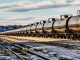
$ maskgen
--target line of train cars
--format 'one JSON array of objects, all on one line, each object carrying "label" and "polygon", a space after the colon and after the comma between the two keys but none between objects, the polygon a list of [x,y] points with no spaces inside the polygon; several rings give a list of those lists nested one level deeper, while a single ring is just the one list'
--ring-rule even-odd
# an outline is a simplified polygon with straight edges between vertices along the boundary
[{"label": "line of train cars", "polygon": [[19,29],[3,32],[1,33],[0,34],[5,35],[9,35],[22,36],[33,36],[46,37],[60,38],[76,39],[80,39],[80,16],[79,15],[77,16],[71,16],[65,15],[61,15],[61,18],[60,19],[54,18],[49,18],[48,20],[37,22],[27,25],[25,25],[27,26]]}]

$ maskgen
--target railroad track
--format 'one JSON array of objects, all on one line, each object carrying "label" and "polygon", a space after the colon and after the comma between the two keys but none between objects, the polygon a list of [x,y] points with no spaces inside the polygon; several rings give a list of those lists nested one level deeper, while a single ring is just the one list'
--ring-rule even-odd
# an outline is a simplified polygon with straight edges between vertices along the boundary
[{"label": "railroad track", "polygon": [[[59,59],[67,59],[68,60],[68,59],[71,59],[74,58],[74,60],[76,60],[75,58],[79,58],[78,55],[80,56],[79,54],[78,55],[75,55],[75,58],[70,55],[70,52],[71,52],[71,54],[73,54],[74,55],[76,53],[77,54],[79,52],[80,54],[79,49],[73,49],[76,48],[74,44],[69,43],[71,44],[71,46],[68,46],[68,47],[74,46],[72,50],[70,48],[68,48],[69,50],[64,49],[67,48],[67,47],[64,46],[68,45],[68,42],[65,43],[65,41],[62,41],[62,42],[60,41],[60,42],[55,41],[55,42],[47,42],[47,43],[45,43],[43,42],[43,43],[42,42],[30,42],[28,43],[28,42],[23,43],[21,42],[21,43],[14,43],[14,42],[9,41],[9,40],[7,41],[7,40],[4,40],[5,43],[4,46],[7,49],[7,51],[11,52],[9,54],[11,57],[13,57],[13,55],[16,56],[16,59],[18,60],[19,59],[19,60],[37,60],[37,59],[33,59],[33,58],[37,58],[41,60],[51,60],[51,58],[57,58],[59,60]],[[66,53],[68,52],[69,53],[69,56],[68,57],[66,57],[67,56]],[[74,52],[75,51],[71,52],[72,50],[78,51],[78,52]],[[40,47],[41,44],[43,44],[43,46]],[[39,49],[38,48],[36,49],[36,47],[39,47]],[[2,46],[3,46],[3,43],[2,43]],[[62,47],[65,47],[65,48],[62,48]],[[47,56],[47,54],[50,56]],[[56,59],[53,59],[53,60],[56,60]],[[50,48],[51,50],[48,49]],[[45,46],[44,48],[43,46]],[[12,49],[11,47],[13,47]],[[35,55],[36,57],[34,57]],[[80,45],[80,44],[77,44]],[[50,47],[47,46],[50,46]],[[2,41],[3,42],[3,40]],[[8,43],[6,44],[6,43]],[[55,45],[57,45],[55,46]],[[60,46],[60,45],[62,45]],[[63,46],[63,45],[65,45]],[[47,50],[45,51],[45,50]],[[52,51],[54,51],[52,52]],[[71,56],[69,57],[69,56]],[[38,44],[39,44],[39,45]],[[36,45],[36,46],[35,46]],[[79,46],[78,46],[79,47]],[[51,48],[50,47],[51,47]],[[53,49],[52,49],[53,48]],[[62,52],[63,51],[63,52]],[[69,52],[68,51],[69,51]],[[52,56],[52,57],[51,57]],[[33,57],[33,58],[32,58]]]},{"label": "railroad track", "polygon": [[13,45],[15,46],[21,50],[30,54],[35,55],[43,59],[48,60],[49,60],[49,58],[42,56],[38,54],[33,51],[29,50],[31,49],[34,49],[35,50],[33,47],[28,45],[27,47],[29,48],[25,49],[25,48],[18,45]]},{"label": "railroad track", "polygon": [[[8,43],[10,46],[14,46],[15,48],[14,49],[9,47],[9,46],[6,45],[2,43],[3,44],[1,44],[3,48],[4,46],[7,50],[7,51],[11,52],[9,53],[12,58],[12,55],[14,55],[18,58],[15,59],[19,58],[17,59],[24,60],[29,60],[25,57],[27,57],[27,54],[31,54],[32,55],[37,56],[37,58],[41,58],[43,60],[49,60],[49,58],[42,56],[33,51],[29,50],[33,48],[34,47],[29,46],[26,48],[23,47],[16,44],[13,44],[8,42]],[[5,43],[7,43],[6,41]]]},{"label": "railroad track", "polygon": [[[77,43],[76,41],[73,42],[73,40],[49,41],[48,42],[37,42],[37,41],[33,41],[33,40],[31,40],[32,42],[41,43],[41,44],[45,44],[49,46],[59,46],[60,47],[68,48],[68,49],[77,49],[80,50],[80,45],[79,44],[80,44],[79,42]],[[16,40],[22,40],[22,39],[19,38],[9,37],[8,38],[11,38]],[[28,40],[28,39],[25,39]],[[24,39],[23,40],[24,40]],[[75,44],[76,43],[76,44]]]},{"label": "railroad track", "polygon": [[2,43],[2,45],[1,43],[2,47],[5,47],[4,51],[6,49],[9,53],[9,55],[12,59],[12,55],[14,55],[19,58],[15,58],[17,59],[24,60],[20,55],[16,53],[11,49],[9,47]]}]

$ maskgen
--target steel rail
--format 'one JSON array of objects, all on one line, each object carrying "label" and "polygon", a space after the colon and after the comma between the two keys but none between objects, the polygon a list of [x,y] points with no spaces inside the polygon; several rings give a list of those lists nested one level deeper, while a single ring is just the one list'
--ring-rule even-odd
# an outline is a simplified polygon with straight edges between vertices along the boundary
[{"label": "steel rail", "polygon": [[47,60],[51,60],[49,58],[42,56],[32,51],[30,51],[30,47],[31,48],[34,48],[32,46],[28,46],[29,48],[27,49],[25,49],[25,48],[18,45],[13,45],[15,46],[22,50],[23,51],[33,55],[35,55],[41,58]]},{"label": "steel rail", "polygon": [[[27,60],[21,56],[20,55],[16,53],[7,46],[3,44],[2,45],[7,48],[8,51],[14,54],[19,58],[22,60]],[[11,54],[10,55],[11,57]]]},{"label": "steel rail", "polygon": [[[49,58],[42,56],[41,55],[34,52],[35,51],[30,51],[30,48],[34,48],[32,46],[28,45],[26,49],[24,47],[20,46],[17,44],[13,44],[13,42],[8,41],[4,42],[12,45],[16,47],[20,50],[26,54],[28,53],[34,55],[35,55],[45,60],[51,60]],[[15,52],[7,46],[4,45],[4,44],[2,45],[8,49],[8,51],[10,51],[18,57],[23,60],[27,60]]]}]

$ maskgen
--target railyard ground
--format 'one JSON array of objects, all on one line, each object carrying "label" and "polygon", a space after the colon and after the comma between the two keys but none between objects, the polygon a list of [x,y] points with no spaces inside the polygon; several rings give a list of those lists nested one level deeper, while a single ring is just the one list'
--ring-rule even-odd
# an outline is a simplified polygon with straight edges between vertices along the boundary
[{"label": "railyard ground", "polygon": [[[50,59],[51,60],[58,60],[62,59],[71,60],[80,60],[80,41],[78,40],[74,41],[76,40],[61,39],[48,38],[36,37],[29,37],[19,36],[21,37],[17,36],[0,36],[0,39],[4,41],[4,42],[7,41],[11,41],[13,43],[24,44],[25,45],[34,46],[32,47],[40,50],[42,50],[37,52],[36,53],[46,57]],[[35,58],[34,56],[32,60]]]},{"label": "railyard ground", "polygon": [[47,37],[49,38],[37,37],[33,37],[21,36],[9,36],[1,35],[0,38],[2,38],[6,39],[10,41],[17,42],[43,42],[56,41],[64,41],[62,40],[66,41],[75,42],[80,42],[79,40],[75,40],[65,39],[51,38]]}]

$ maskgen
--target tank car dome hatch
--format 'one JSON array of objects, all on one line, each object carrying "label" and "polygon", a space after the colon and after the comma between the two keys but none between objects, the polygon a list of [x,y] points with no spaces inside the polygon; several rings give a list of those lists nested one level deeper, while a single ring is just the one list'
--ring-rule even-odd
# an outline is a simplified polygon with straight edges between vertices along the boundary
[{"label": "tank car dome hatch", "polygon": [[34,22],[37,24],[39,24],[39,22]]},{"label": "tank car dome hatch", "polygon": [[31,26],[35,24],[30,24]]},{"label": "tank car dome hatch", "polygon": [[39,24],[42,24],[43,22],[44,21],[40,21]]},{"label": "tank car dome hatch", "polygon": [[35,23],[33,23],[32,25],[31,23],[31,27],[35,26]]},{"label": "tank car dome hatch", "polygon": [[46,21],[43,21],[43,23],[46,23]]},{"label": "tank car dome hatch", "polygon": [[80,10],[78,10],[77,13],[78,16],[80,16]]},{"label": "tank car dome hatch", "polygon": [[29,26],[28,24],[27,27]]},{"label": "tank car dome hatch", "polygon": [[67,19],[73,15],[69,14],[66,14],[64,15],[60,15],[60,19],[62,20]]},{"label": "tank car dome hatch", "polygon": [[55,21],[57,19],[55,18],[48,18],[48,21]]}]

